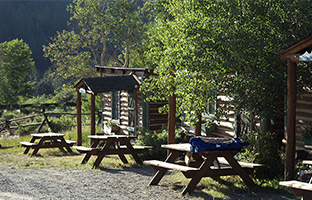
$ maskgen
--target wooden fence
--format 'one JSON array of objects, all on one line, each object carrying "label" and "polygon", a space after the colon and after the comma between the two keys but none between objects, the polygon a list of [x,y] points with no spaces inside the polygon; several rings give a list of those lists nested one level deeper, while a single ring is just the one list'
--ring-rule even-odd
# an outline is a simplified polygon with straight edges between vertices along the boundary
[{"label": "wooden fence", "polygon": [[[62,106],[72,107],[76,106],[76,103],[70,103],[62,104],[55,103],[51,103],[47,104],[40,104],[38,107],[42,108],[40,113],[24,117],[15,118],[7,120],[0,122],[0,133],[6,130],[8,132],[11,134],[13,133],[12,130],[15,130],[19,127],[16,125],[12,125],[12,122],[16,122],[16,123],[33,118],[43,116],[43,122],[24,124],[20,125],[20,127],[37,126],[39,126],[37,132],[41,132],[40,131],[45,124],[47,124],[50,129],[52,130],[51,123],[51,119],[50,117],[57,115],[69,115],[76,116],[76,113],[56,112],[45,112],[45,109],[51,106],[57,106],[64,105]],[[35,105],[31,104],[25,104],[21,105],[0,105],[0,109],[19,109],[28,107],[32,107]],[[98,115],[97,125],[99,125],[102,119],[101,110],[100,112],[99,110]],[[82,115],[90,115],[90,113],[82,113]],[[70,125],[72,126],[76,126],[76,124],[74,125]],[[85,124],[87,126],[91,124]]]}]

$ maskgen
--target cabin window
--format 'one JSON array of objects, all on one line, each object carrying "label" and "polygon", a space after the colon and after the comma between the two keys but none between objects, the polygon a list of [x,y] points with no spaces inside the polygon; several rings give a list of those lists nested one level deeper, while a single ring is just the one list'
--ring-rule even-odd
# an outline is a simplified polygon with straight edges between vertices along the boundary
[{"label": "cabin window", "polygon": [[111,104],[112,108],[112,119],[115,120],[119,120],[120,118],[120,91],[113,91],[112,94]]},{"label": "cabin window", "polygon": [[216,96],[213,100],[207,101],[207,104],[205,112],[203,116],[205,117],[203,118],[207,118],[212,119],[215,117],[216,113],[216,107],[217,105],[216,100]]}]

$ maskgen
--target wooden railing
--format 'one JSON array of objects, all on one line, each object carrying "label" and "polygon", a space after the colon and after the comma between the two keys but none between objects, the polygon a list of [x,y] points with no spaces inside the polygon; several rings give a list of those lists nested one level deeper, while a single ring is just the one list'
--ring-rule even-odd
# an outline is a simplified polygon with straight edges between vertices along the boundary
[{"label": "wooden railing", "polygon": [[[47,124],[49,128],[53,131],[52,127],[51,126],[51,119],[50,117],[54,115],[71,115],[76,116],[76,113],[60,112],[45,112],[45,109],[51,106],[55,106],[64,105],[68,107],[72,107],[77,105],[74,103],[70,103],[62,104],[53,103],[49,104],[39,104],[41,105],[37,106],[41,108],[41,112],[37,114],[35,114],[28,116],[16,118],[11,119],[0,122],[0,132],[4,131],[5,130],[11,134],[13,133],[11,129],[15,130],[19,127],[16,125],[12,125],[12,122],[24,121],[25,120],[37,117],[43,116],[43,118],[42,122],[33,123],[25,124],[20,125],[20,127],[37,126],[39,126],[37,132],[41,132],[40,131],[45,124]],[[35,105],[32,104],[26,104],[22,105],[0,105],[0,109],[5,109],[12,108],[19,109],[27,107],[31,107]],[[101,110],[100,112],[99,110],[98,115],[97,125],[99,125],[102,119]],[[90,115],[90,113],[82,113],[82,115]],[[85,126],[91,125],[86,123]],[[76,124],[72,125],[69,126],[76,126]]]}]

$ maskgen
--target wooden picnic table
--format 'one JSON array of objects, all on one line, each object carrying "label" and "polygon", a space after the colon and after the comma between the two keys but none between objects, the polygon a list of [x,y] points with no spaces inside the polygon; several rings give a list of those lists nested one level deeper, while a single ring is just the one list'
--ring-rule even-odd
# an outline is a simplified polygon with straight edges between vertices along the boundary
[{"label": "wooden picnic table", "polygon": [[[161,145],[161,147],[168,149],[170,152],[167,158],[164,162],[156,160],[144,161],[144,165],[145,164],[151,165],[157,172],[156,173],[148,185],[157,185],[162,178],[168,170],[177,170],[182,172],[186,178],[191,178],[190,182],[187,185],[182,192],[182,196],[194,190],[196,186],[203,177],[217,177],[229,175],[239,175],[248,186],[252,186],[255,185],[254,181],[250,178],[249,174],[253,172],[255,167],[260,167],[264,165],[259,164],[255,164],[238,162],[234,157],[240,150],[219,150],[207,151],[196,153],[191,152],[189,143],[184,143],[182,144],[173,144]],[[181,152],[186,152],[186,157],[185,162],[176,162],[176,159]],[[220,162],[216,162],[219,158],[225,158]],[[212,165],[215,162],[217,166]],[[191,162],[191,157],[193,158]]]},{"label": "wooden picnic table", "polygon": [[[75,146],[74,148],[81,153],[87,153],[82,161],[82,164],[86,164],[92,155],[98,156],[97,157],[93,165],[93,169],[94,168],[98,167],[101,162],[106,155],[118,155],[122,162],[126,164],[128,162],[125,156],[125,154],[131,154],[135,160],[138,164],[143,164],[142,160],[139,158],[138,154],[141,153],[150,148],[153,148],[150,146],[132,146],[131,142],[130,141],[135,138],[135,137],[124,135],[89,135],[91,136],[87,136],[91,139],[91,147]],[[104,145],[101,147],[97,147],[100,143],[100,141],[104,141]]]},{"label": "wooden picnic table", "polygon": [[[32,138],[30,141],[31,142],[20,142],[20,144],[26,148],[24,152],[24,154],[27,154],[31,148],[34,149],[34,150],[31,156],[33,156],[38,153],[39,149],[44,148],[58,148],[62,151],[64,151],[64,147],[70,154],[72,151],[70,147],[77,142],[73,141],[67,140],[64,139],[65,134],[55,133],[39,133],[37,134],[31,134]],[[35,141],[39,139],[39,143]]]}]

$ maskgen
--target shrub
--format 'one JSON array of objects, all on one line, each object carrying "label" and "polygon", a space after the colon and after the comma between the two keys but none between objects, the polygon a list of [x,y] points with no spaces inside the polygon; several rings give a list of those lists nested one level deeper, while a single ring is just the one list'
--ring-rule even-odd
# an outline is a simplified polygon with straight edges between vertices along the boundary
[{"label": "shrub", "polygon": [[[144,154],[140,154],[141,159],[145,160],[147,159],[149,160],[154,159],[161,160],[165,160],[166,156],[167,156],[166,151],[167,153],[166,149],[162,148],[161,147],[162,144],[167,144],[167,139],[168,135],[167,128],[157,131],[152,131],[154,132],[148,131],[143,131],[138,135],[138,139],[136,141],[135,145],[144,146],[153,146],[153,149],[147,150]],[[176,143],[180,143],[182,141],[181,134],[182,133],[180,129],[176,129],[175,136],[176,134]]]},{"label": "shrub", "polygon": [[76,122],[74,119],[73,121],[71,117],[64,116],[64,115],[58,118],[54,118],[50,119],[50,123],[52,131],[54,132],[58,132],[71,130],[72,126],[76,124]]},{"label": "shrub", "polygon": [[258,178],[266,178],[271,179],[282,176],[283,172],[283,156],[282,152],[279,147],[277,140],[277,134],[268,132],[266,133],[249,133],[241,137],[241,139],[249,143],[248,147],[244,148],[243,152],[238,155],[239,160],[256,163],[260,163],[265,165],[265,167],[256,170],[255,175]]}]

